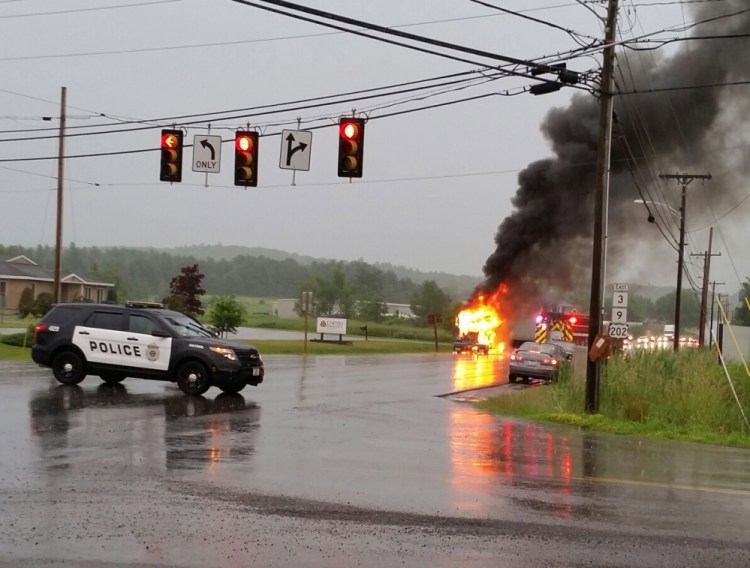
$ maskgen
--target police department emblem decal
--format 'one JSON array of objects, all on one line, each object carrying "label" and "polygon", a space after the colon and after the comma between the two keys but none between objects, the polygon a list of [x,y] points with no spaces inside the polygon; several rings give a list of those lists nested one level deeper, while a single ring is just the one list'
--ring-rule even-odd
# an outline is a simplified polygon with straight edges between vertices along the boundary
[{"label": "police department emblem decal", "polygon": [[149,344],[146,351],[146,356],[149,361],[157,361],[159,357],[159,349],[158,345],[154,344]]}]

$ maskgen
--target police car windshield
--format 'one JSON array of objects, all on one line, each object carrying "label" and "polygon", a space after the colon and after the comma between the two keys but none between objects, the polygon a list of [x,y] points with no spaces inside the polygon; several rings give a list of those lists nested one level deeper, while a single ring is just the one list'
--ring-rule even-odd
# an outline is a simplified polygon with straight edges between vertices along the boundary
[{"label": "police car windshield", "polygon": [[211,338],[215,337],[208,330],[203,327],[196,321],[186,316],[170,316],[172,315],[164,317],[171,327],[180,335],[184,337],[190,337]]}]

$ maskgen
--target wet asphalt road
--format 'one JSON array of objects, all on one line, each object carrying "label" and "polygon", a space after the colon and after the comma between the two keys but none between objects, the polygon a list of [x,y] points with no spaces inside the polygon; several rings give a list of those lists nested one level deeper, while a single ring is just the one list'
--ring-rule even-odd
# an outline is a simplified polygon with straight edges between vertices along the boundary
[{"label": "wet asphalt road", "polygon": [[27,363],[0,363],[0,393],[3,399],[0,439],[0,566],[264,566],[337,567],[360,566],[625,567],[750,567],[750,455],[748,451],[584,433],[572,429],[497,418],[474,409],[467,402],[488,392],[508,394],[527,387],[506,385],[507,363],[493,357],[469,358],[438,354],[389,357],[266,357],[267,383],[229,397],[212,388],[204,397],[187,397],[170,384],[130,379],[114,387],[90,376],[78,387],[59,386],[48,371]]}]

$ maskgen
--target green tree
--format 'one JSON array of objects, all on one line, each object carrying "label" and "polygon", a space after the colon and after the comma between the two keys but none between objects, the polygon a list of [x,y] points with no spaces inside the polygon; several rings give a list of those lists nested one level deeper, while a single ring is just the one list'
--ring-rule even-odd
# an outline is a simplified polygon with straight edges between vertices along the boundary
[{"label": "green tree", "polygon": [[316,278],[316,284],[314,288],[314,302],[317,315],[329,316],[333,315],[337,297],[336,289],[332,282],[320,276]]},{"label": "green tree", "polygon": [[343,268],[343,263],[338,263],[332,275],[332,284],[335,291],[338,307],[338,311],[344,318],[351,318],[354,314],[355,298],[354,289],[349,283]]},{"label": "green tree", "polygon": [[747,305],[746,300],[750,301],[750,278],[746,278],[746,282],[743,282],[740,290],[738,294],[738,298],[741,304],[733,311],[732,320],[732,324],[743,326],[750,326],[750,310]]},{"label": "green tree", "polygon": [[372,292],[359,293],[356,305],[358,318],[365,321],[382,322],[388,311],[386,306],[382,298],[379,294]]},{"label": "green tree", "polygon": [[29,315],[33,314],[33,307],[34,301],[33,292],[32,288],[28,287],[22,291],[19,301],[18,307],[20,315],[24,318]]},{"label": "green tree", "polygon": [[242,323],[246,315],[246,309],[238,302],[234,296],[215,297],[209,316],[209,320],[220,335],[224,337],[229,333],[236,333],[237,329]]},{"label": "green tree", "polygon": [[[681,296],[680,313],[681,323],[681,327],[698,327],[700,320],[700,298],[690,289],[687,290],[683,289]],[[666,323],[672,323],[674,319],[676,292],[671,292],[658,298],[654,304],[655,313],[657,320]]]},{"label": "green tree", "polygon": [[429,314],[443,314],[444,310],[450,306],[452,300],[450,296],[446,293],[432,280],[426,280],[411,297],[411,311],[425,323]]},{"label": "green tree", "polygon": [[128,298],[128,293],[123,284],[123,279],[115,269],[101,267],[95,262],[92,267],[92,276],[101,282],[110,282],[116,285],[107,289],[107,294],[106,301],[112,303],[117,303],[122,298],[123,300]]},{"label": "green tree", "polygon": [[199,296],[203,295],[207,292],[200,286],[205,275],[199,271],[198,263],[194,265],[183,267],[180,274],[172,279],[170,283],[170,294],[163,302],[170,308],[195,317],[203,314],[202,304]]}]

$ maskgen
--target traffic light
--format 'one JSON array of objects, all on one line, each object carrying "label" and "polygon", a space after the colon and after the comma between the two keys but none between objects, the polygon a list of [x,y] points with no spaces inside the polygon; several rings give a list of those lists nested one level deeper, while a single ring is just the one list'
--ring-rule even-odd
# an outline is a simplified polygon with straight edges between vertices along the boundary
[{"label": "traffic light", "polygon": [[257,132],[252,131],[237,131],[235,141],[235,167],[234,184],[238,186],[249,186],[256,187],[258,178],[258,143],[259,137]]},{"label": "traffic light", "polygon": [[183,132],[178,130],[162,130],[161,135],[161,158],[160,181],[175,182],[181,182],[182,174]]},{"label": "traffic light", "polygon": [[363,169],[363,156],[365,120],[356,118],[341,118],[339,121],[339,141],[338,164],[338,177],[361,178]]}]

